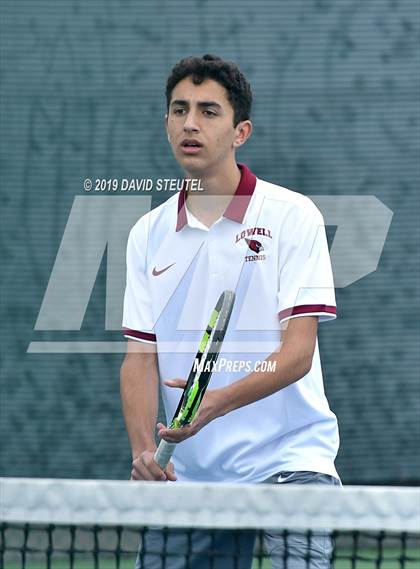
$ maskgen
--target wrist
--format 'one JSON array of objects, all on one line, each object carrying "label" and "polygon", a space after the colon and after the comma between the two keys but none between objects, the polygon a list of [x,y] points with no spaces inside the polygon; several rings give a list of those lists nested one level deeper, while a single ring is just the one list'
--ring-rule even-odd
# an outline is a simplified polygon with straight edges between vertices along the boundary
[{"label": "wrist", "polygon": [[132,461],[133,461],[140,457],[143,452],[147,451],[151,452],[155,452],[157,448],[156,442],[153,440],[148,444],[141,447],[139,447],[133,448],[131,453],[132,455]]},{"label": "wrist", "polygon": [[233,401],[232,385],[230,385],[220,389],[216,391],[218,391],[219,398],[218,399],[217,414],[215,418],[221,417],[234,410]]}]

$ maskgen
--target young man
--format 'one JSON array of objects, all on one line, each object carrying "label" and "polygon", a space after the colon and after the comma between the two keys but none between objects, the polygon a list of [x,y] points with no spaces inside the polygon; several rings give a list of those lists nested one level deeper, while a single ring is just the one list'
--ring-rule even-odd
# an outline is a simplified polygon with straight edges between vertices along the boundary
[{"label": "young man", "polygon": [[[325,398],[317,340],[317,322],[336,317],[333,281],[322,215],[307,197],[256,178],[247,167],[236,163],[235,151],[249,139],[252,131],[250,116],[252,97],[249,84],[235,64],[207,55],[202,58],[185,58],[174,67],[167,83],[166,131],[175,157],[188,178],[200,179],[203,192],[182,191],[140,219],[131,231],[127,251],[127,280],[123,324],[129,347],[121,370],[121,389],[125,419],[132,447],[132,480],[145,480],[340,484],[334,465],[339,440],[336,419]],[[235,305],[220,357],[232,363],[214,374],[196,418],[190,426],[171,430],[158,423],[159,438],[179,443],[169,466],[163,472],[154,460],[159,381],[168,422],[172,419],[203,330],[220,293],[226,289],[236,290]],[[203,552],[190,559],[191,568],[206,568],[205,551],[211,547],[226,552],[233,544],[229,532],[221,532],[216,541],[204,532],[196,532],[193,544]],[[309,568],[329,568],[330,541],[323,535],[314,535]],[[297,534],[288,538],[289,566],[298,569],[307,567],[307,541]],[[268,551],[276,551],[273,568],[284,567],[283,536],[270,533],[265,539]],[[169,543],[180,555],[167,559],[169,569],[185,567],[184,541],[174,532]],[[250,568],[253,544],[253,535],[245,534],[241,546],[241,568]],[[137,567],[160,568],[161,556],[139,557]],[[223,569],[235,566],[225,558],[220,562]],[[261,371],[263,359],[270,363],[270,371]],[[158,543],[163,537],[156,534],[150,538]]]}]

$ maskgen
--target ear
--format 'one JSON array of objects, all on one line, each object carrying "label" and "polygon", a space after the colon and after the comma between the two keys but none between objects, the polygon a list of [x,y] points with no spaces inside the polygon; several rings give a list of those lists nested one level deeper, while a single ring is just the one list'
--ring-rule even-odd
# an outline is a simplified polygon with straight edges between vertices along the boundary
[{"label": "ear", "polygon": [[246,120],[239,123],[235,128],[235,136],[233,144],[234,148],[237,148],[244,144],[250,137],[252,133],[253,127],[251,120]]},{"label": "ear", "polygon": [[164,123],[167,135],[168,142],[170,143],[170,137],[168,129],[168,114],[165,114],[164,121]]}]

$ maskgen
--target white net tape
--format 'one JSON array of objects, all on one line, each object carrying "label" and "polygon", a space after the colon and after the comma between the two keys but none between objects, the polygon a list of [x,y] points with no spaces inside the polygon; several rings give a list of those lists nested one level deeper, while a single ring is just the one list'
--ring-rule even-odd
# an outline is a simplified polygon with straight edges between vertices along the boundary
[{"label": "white net tape", "polygon": [[283,486],[263,484],[241,485],[80,480],[45,479],[0,478],[0,521],[15,523],[87,524],[137,526],[151,526],[160,525],[182,527],[253,528],[303,528],[307,529],[330,528],[345,530],[378,530],[420,532],[420,489],[405,487],[376,487]]}]

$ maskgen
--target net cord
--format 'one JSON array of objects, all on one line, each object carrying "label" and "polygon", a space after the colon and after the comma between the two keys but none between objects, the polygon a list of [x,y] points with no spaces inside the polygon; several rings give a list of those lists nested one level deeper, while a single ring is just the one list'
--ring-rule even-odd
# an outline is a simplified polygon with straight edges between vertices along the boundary
[{"label": "net cord", "polygon": [[80,524],[139,526],[200,527],[269,529],[275,528],[359,530],[420,532],[420,488],[351,486],[340,487],[320,486],[280,486],[264,484],[215,484],[81,480],[6,478],[0,478],[0,521],[12,523]]}]

